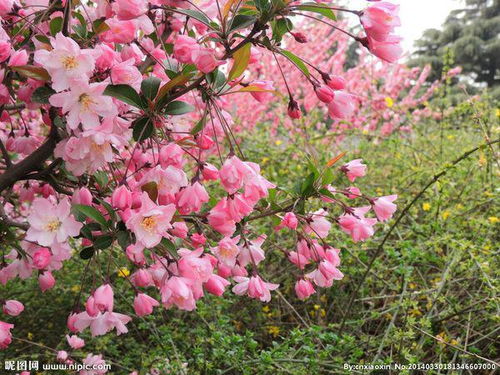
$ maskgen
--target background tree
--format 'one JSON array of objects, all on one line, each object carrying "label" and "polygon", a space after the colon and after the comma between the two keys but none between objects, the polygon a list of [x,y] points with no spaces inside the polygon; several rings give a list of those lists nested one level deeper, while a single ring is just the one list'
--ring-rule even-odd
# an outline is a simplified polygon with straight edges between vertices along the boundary
[{"label": "background tree", "polygon": [[433,71],[428,80],[434,80],[440,76],[443,66],[445,52],[450,49],[455,58],[455,63],[463,67],[463,73],[471,77],[474,82],[488,86],[500,94],[500,41],[498,37],[500,30],[500,0],[464,0],[462,8],[454,10],[450,13],[441,30],[429,29],[424,32],[422,38],[416,42],[416,51],[410,65],[415,66],[432,65]]}]

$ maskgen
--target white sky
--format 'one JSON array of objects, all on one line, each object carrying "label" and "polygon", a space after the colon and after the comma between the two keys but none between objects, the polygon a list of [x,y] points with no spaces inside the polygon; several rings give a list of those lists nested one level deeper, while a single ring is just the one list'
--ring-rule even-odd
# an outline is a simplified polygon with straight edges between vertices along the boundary
[{"label": "white sky", "polygon": [[[404,37],[403,46],[406,52],[410,52],[413,46],[413,42],[421,36],[423,31],[429,28],[439,28],[445,20],[451,10],[459,8],[461,4],[461,0],[389,0],[389,2],[400,4],[400,15],[402,26],[396,30],[398,35]],[[362,9],[370,4],[365,0],[349,0],[347,3],[351,9]]]}]

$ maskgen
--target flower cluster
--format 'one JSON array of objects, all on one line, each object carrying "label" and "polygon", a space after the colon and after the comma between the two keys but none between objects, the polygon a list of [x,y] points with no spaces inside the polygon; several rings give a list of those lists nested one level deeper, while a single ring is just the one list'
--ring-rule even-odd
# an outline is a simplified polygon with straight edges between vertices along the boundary
[{"label": "flower cluster", "polygon": [[[248,7],[242,3],[209,1],[197,6],[177,0],[96,0],[83,2],[8,0],[0,4],[0,138],[2,169],[0,176],[0,236],[7,239],[0,266],[0,283],[4,285],[17,278],[25,279],[36,275],[42,293],[56,285],[55,273],[74,255],[86,262],[84,277],[91,267],[108,270],[96,284],[79,294],[68,320],[68,345],[75,351],[86,345],[76,334],[89,329],[94,337],[114,330],[118,335],[126,333],[133,314],[144,317],[157,308],[193,310],[206,292],[221,297],[227,290],[266,302],[279,285],[267,279],[264,266],[275,231],[286,230],[296,234],[296,250],[280,249],[297,268],[295,291],[301,300],[341,279],[340,251],[328,243],[333,224],[359,242],[373,236],[375,224],[393,216],[396,196],[370,197],[350,184],[367,172],[360,158],[340,166],[314,166],[311,173],[291,192],[267,180],[258,164],[246,159],[231,112],[233,98],[250,96],[264,104],[273,98],[275,83],[266,79],[246,80],[244,73],[266,53],[291,60],[312,85],[319,100],[327,104],[331,115],[340,119],[354,114],[353,95],[346,91],[347,79],[322,73],[323,84],[311,74],[302,59],[281,46],[280,41],[289,28],[274,27],[276,22],[292,23],[291,18],[298,12],[318,13],[314,7],[297,2],[263,1]],[[396,21],[395,8],[381,2],[360,13],[372,53],[391,61],[397,53],[388,51]],[[126,264],[132,273],[124,274],[134,292],[133,312],[115,311],[114,283],[109,272]],[[25,307],[15,299],[1,300],[4,313],[13,317],[20,315]],[[0,326],[0,350],[11,344],[13,324],[1,321]],[[280,221],[273,230],[259,233],[253,223],[268,218]],[[319,13],[334,21],[334,11],[347,11],[326,6]],[[102,364],[102,356],[88,354],[84,364]],[[300,111],[293,98],[289,105],[290,117],[300,116]],[[62,362],[75,361],[64,349],[56,357]],[[337,176],[347,185],[342,188],[331,186]],[[274,24],[272,38],[266,35],[267,23]],[[291,35],[299,42],[305,42],[305,36],[297,32]],[[85,370],[80,374],[93,375],[105,372]],[[349,200],[366,202],[360,206],[350,205]],[[273,65],[281,70],[278,58]]]}]

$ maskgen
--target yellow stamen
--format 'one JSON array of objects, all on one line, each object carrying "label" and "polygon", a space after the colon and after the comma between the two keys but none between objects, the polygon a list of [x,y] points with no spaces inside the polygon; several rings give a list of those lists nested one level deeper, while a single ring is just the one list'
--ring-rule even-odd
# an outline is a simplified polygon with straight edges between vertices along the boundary
[{"label": "yellow stamen", "polygon": [[155,217],[153,216],[149,217],[147,217],[143,218],[141,225],[145,230],[151,233],[155,228],[157,224],[157,221]]},{"label": "yellow stamen", "polygon": [[76,58],[73,56],[66,56],[61,59],[61,61],[62,65],[68,70],[74,69],[78,66],[78,62]]},{"label": "yellow stamen", "polygon": [[46,224],[45,229],[50,232],[53,232],[58,230],[61,224],[61,223],[59,220],[55,219]]},{"label": "yellow stamen", "polygon": [[90,106],[90,105],[95,103],[90,95],[86,94],[82,94],[79,98],[79,102],[81,105],[83,109],[88,110]]}]

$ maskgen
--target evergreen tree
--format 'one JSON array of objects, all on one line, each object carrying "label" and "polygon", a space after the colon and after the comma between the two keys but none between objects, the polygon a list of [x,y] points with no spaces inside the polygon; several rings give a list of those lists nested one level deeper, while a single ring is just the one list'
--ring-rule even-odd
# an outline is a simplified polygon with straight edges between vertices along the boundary
[{"label": "evergreen tree", "polygon": [[441,30],[429,29],[424,32],[422,38],[416,42],[417,49],[414,57],[409,64],[413,66],[421,66],[427,64],[431,64],[433,68],[433,73],[429,80],[434,80],[441,75],[445,52],[450,49],[455,59],[455,64],[461,66],[464,74],[469,75],[474,82],[486,85],[491,88],[500,89],[500,0],[465,0],[461,9],[454,10],[450,13]]}]

